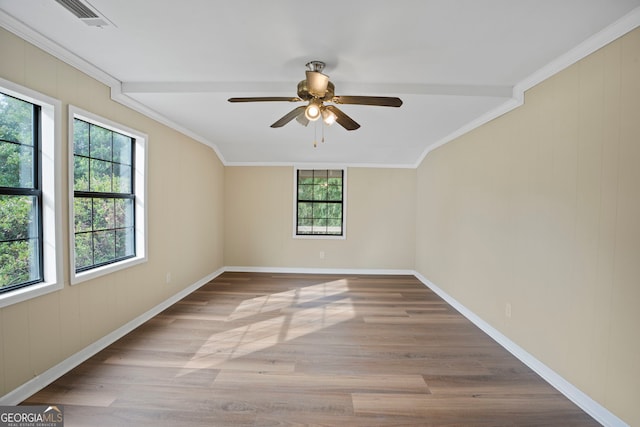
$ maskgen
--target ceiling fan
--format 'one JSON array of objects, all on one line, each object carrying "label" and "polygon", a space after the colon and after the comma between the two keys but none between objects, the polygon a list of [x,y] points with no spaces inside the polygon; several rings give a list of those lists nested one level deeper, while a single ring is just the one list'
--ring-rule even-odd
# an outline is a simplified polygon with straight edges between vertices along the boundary
[{"label": "ceiling fan", "polygon": [[329,81],[329,76],[322,73],[326,63],[320,61],[310,61],[307,65],[306,79],[299,82],[297,88],[298,97],[237,97],[229,98],[228,102],[262,102],[266,101],[307,102],[307,105],[298,106],[271,125],[272,128],[280,128],[295,118],[300,124],[307,126],[310,121],[315,121],[322,117],[323,121],[329,125],[336,122],[349,131],[358,129],[360,125],[333,104],[350,104],[380,106],[398,107],[402,106],[402,100],[396,97],[364,96],[336,96],[334,84]]}]

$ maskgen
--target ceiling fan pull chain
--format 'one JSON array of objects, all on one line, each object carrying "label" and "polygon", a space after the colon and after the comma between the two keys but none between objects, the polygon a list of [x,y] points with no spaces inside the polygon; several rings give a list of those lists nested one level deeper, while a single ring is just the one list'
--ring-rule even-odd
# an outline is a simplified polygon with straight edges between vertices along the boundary
[{"label": "ceiling fan pull chain", "polygon": [[314,141],[313,143],[315,149],[317,146],[317,123],[316,121],[314,128]]}]

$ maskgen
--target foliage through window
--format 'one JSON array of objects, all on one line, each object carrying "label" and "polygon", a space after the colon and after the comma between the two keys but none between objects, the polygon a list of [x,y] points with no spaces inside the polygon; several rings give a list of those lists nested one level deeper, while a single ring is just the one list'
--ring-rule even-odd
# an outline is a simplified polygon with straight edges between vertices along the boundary
[{"label": "foliage through window", "polygon": [[296,228],[296,235],[311,235],[342,236],[344,232],[343,212],[344,170],[305,170],[299,169],[297,173],[297,198],[296,209],[297,213]]},{"label": "foliage through window", "polygon": [[40,106],[5,94],[0,93],[0,293],[43,281],[43,241],[41,173],[39,165],[40,141]]},{"label": "foliage through window", "polygon": [[135,193],[134,188],[135,164],[135,138],[74,117],[73,132],[73,149],[74,169],[73,180],[74,198],[73,202],[74,220],[74,238],[75,270],[81,272],[130,258],[136,256],[135,237]]}]

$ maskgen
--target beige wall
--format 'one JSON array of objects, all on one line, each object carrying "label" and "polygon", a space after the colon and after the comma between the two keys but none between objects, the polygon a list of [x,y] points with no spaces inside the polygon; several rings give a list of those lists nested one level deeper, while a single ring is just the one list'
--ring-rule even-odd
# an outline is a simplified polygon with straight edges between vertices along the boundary
[{"label": "beige wall", "polygon": [[[213,150],[110,100],[109,88],[0,28],[0,77],[63,101],[62,168],[63,249],[65,286],[63,290],[0,309],[0,396],[4,395],[192,284],[222,267],[224,169]],[[67,143],[67,119],[69,103],[148,135],[148,262],[141,265],[73,286],[69,286]],[[172,277],[171,283],[166,285],[165,276],[169,272]]]},{"label": "beige wall", "polygon": [[[346,240],[293,239],[294,172],[292,167],[227,167],[225,173],[225,266],[308,268],[397,269],[413,269],[415,248],[415,169],[387,169],[349,168],[347,174],[347,211]],[[324,251],[326,258],[320,259],[320,251]]]},{"label": "beige wall", "polygon": [[[430,153],[418,170],[416,270],[555,371],[632,426],[640,424],[640,232],[640,33],[637,29],[528,91],[524,106]],[[505,317],[505,303],[512,303],[512,317]]]},{"label": "beige wall", "polygon": [[[418,271],[551,368],[632,425],[639,425],[640,342],[638,338],[640,287],[640,31],[633,32],[527,92],[525,105],[429,154],[418,170],[354,168],[348,169],[347,240],[293,239],[293,169],[289,167],[223,167],[212,150],[110,100],[108,88],[7,32],[0,30],[1,56],[12,60],[0,62],[0,76],[63,101],[63,125],[68,103],[149,134],[149,261],[145,264],[71,287],[68,283],[67,173],[63,173],[63,218],[65,289],[0,310],[0,397],[222,266],[304,268],[405,269]],[[63,171],[67,168],[67,146],[63,145]],[[512,304],[512,317],[505,317],[505,303]],[[165,284],[165,274],[171,272],[172,284]]]}]

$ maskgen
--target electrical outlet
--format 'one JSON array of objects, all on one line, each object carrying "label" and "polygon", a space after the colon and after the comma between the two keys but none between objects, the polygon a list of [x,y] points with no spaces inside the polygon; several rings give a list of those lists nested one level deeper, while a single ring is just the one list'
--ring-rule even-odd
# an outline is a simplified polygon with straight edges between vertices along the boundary
[{"label": "electrical outlet", "polygon": [[507,318],[511,318],[512,312],[512,308],[511,303],[507,302],[505,306],[505,315]]},{"label": "electrical outlet", "polygon": [[324,251],[320,251],[319,254],[320,259],[325,259],[325,253]]},{"label": "electrical outlet", "polygon": [[172,273],[168,272],[166,274],[166,282],[168,285],[171,281],[171,274]]}]

